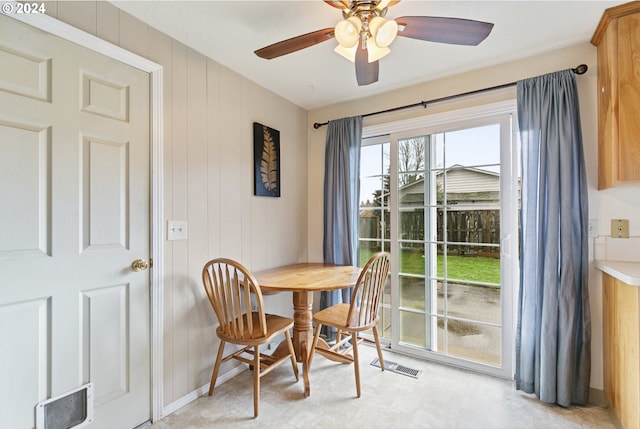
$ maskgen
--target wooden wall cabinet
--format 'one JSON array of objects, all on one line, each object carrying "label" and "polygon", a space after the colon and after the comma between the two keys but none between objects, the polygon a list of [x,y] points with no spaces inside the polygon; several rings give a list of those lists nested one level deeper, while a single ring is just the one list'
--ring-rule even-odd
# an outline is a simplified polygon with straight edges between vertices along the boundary
[{"label": "wooden wall cabinet", "polygon": [[603,272],[603,348],[604,388],[611,406],[625,429],[640,428],[640,355],[639,351],[640,341],[640,287],[627,284]]},{"label": "wooden wall cabinet", "polygon": [[631,2],[605,10],[591,41],[597,48],[598,72],[598,185],[599,189],[623,185],[640,185],[640,60],[640,2]]}]

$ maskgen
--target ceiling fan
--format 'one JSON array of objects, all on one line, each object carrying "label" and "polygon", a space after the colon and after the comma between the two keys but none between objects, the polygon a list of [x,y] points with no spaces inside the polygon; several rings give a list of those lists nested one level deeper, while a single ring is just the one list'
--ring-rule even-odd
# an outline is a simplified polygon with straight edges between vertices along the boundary
[{"label": "ceiling fan", "polygon": [[336,52],[355,63],[356,77],[359,86],[368,85],[378,81],[379,71],[379,59],[390,52],[389,46],[396,36],[400,36],[427,41],[451,44],[475,46],[484,40],[492,30],[494,24],[473,20],[444,17],[416,16],[399,17],[394,20],[385,18],[388,8],[397,4],[400,0],[340,0],[324,2],[341,10],[343,18],[334,28],[326,28],[278,42],[255,51],[260,58],[273,59],[317,44],[335,38],[338,42]]}]

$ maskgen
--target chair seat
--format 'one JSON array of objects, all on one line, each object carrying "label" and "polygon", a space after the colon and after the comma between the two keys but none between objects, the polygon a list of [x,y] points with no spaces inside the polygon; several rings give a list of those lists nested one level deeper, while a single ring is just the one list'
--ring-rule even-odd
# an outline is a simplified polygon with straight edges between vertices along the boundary
[{"label": "chair seat", "polygon": [[271,339],[284,331],[292,328],[294,323],[293,319],[271,314],[265,314],[267,334],[263,336],[254,328],[259,325],[259,319],[260,315],[256,312],[252,312],[252,323],[255,331],[251,334],[247,327],[247,323],[244,321],[244,331],[241,336],[228,334],[223,331],[222,326],[217,327],[217,335],[225,341],[230,343],[250,346],[263,344],[270,341]]},{"label": "chair seat", "polygon": [[334,327],[341,330],[358,332],[366,330],[372,327],[376,323],[367,324],[358,326],[359,311],[353,310],[351,323],[347,323],[347,319],[350,307],[350,304],[343,303],[341,304],[337,304],[316,313],[313,318],[315,322]]}]

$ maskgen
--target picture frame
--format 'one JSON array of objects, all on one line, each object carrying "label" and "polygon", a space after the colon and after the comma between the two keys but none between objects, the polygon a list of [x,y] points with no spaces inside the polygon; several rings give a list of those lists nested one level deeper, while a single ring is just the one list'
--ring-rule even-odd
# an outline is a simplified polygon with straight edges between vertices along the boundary
[{"label": "picture frame", "polygon": [[254,196],[280,197],[281,192],[280,181],[281,172],[280,165],[280,134],[278,130],[272,128],[254,121],[253,126],[254,152]]}]

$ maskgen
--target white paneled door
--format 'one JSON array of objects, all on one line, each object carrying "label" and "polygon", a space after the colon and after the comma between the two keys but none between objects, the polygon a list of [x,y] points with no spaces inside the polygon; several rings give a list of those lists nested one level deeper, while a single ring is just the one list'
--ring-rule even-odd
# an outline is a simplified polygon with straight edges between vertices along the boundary
[{"label": "white paneled door", "polygon": [[38,402],[72,390],[91,381],[94,385],[95,420],[91,428],[131,428],[150,419],[150,387],[149,270],[133,271],[132,262],[137,259],[150,261],[149,142],[149,75],[141,71],[1,15],[0,17],[0,428],[34,428],[34,408]]}]

